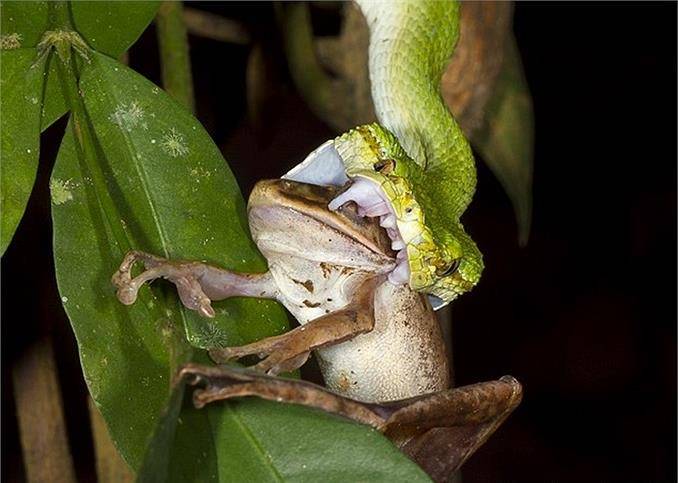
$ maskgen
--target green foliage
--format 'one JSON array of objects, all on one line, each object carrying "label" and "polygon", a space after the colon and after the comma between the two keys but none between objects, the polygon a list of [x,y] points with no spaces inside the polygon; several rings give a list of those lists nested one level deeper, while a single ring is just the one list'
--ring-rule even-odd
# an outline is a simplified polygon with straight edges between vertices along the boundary
[{"label": "green foliage", "polygon": [[502,184],[512,202],[518,226],[520,244],[525,245],[529,237],[532,207],[532,182],[534,135],[532,102],[523,71],[515,40],[512,35],[506,41],[504,62],[492,97],[487,108],[486,123],[483,129],[474,138],[474,143],[485,162]]},{"label": "green foliage", "polygon": [[[102,166],[107,166],[106,178],[110,188],[115,185],[114,200],[132,246],[167,257],[204,260],[233,270],[249,272],[265,271],[266,266],[249,237],[244,203],[234,178],[218,149],[192,115],[163,91],[130,69],[100,54],[94,54],[91,64],[84,69],[80,85],[87,111],[95,131],[100,150],[104,157]],[[215,304],[216,318],[208,322],[191,311],[185,310],[187,337],[192,345],[202,348],[246,343],[260,338],[263,332],[270,335],[286,330],[285,317],[281,308],[273,302],[257,299],[233,298]]]},{"label": "green foliage", "polygon": [[42,95],[44,61],[36,61],[37,52],[35,48],[4,51],[0,52],[0,111],[2,115],[2,128],[0,132],[0,254],[4,254],[23,215],[36,177],[39,152],[40,102]]},{"label": "green foliage", "polygon": [[19,44],[16,48],[25,48],[36,47],[48,25],[48,7],[46,1],[4,1],[0,3],[0,33],[4,39],[12,38]]},{"label": "green foliage", "polygon": [[[286,316],[276,303],[236,298],[215,304],[217,317],[209,322],[182,308],[172,288],[162,282],[141,291],[138,302],[126,308],[116,300],[110,278],[126,251],[134,247],[170,257],[200,259],[236,270],[261,271],[266,266],[249,237],[243,201],[230,170],[204,129],[182,106],[138,74],[104,54],[117,55],[139,36],[156,7],[133,2],[128,5],[90,2],[71,4],[65,29],[75,27],[93,49],[84,61],[59,43],[64,59],[49,51],[35,64],[36,48],[3,52],[2,97],[3,196],[3,250],[10,238],[4,239],[5,225],[17,226],[36,173],[41,107],[43,128],[68,108],[72,113],[50,180],[56,271],[60,294],[77,339],[84,375],[93,399],[107,423],[113,441],[131,466],[139,471],[139,481],[316,481],[321,478],[331,481],[429,481],[425,474],[377,431],[306,408],[249,400],[217,404],[200,411],[193,407],[183,385],[173,381],[177,368],[186,361],[208,362],[203,347],[241,344],[286,330]],[[3,16],[11,9],[12,21],[3,21],[3,27],[19,29],[33,45],[40,39],[53,9],[41,3],[3,5]]]},{"label": "green foliage", "polygon": [[71,13],[74,27],[86,41],[90,47],[99,52],[116,58],[130,47],[138,38],[152,20],[159,6],[160,1],[124,1],[119,0],[112,2],[90,1],[79,1],[71,2]]},{"label": "green foliage", "polygon": [[[70,3],[70,17],[77,30],[90,47],[116,58],[126,51],[138,38],[152,20],[160,1],[117,1],[113,2],[91,1],[78,1]],[[14,35],[18,37],[21,47],[35,47],[48,27],[48,1],[5,1],[0,3],[1,32],[3,37]],[[52,62],[48,71],[41,126],[43,131],[68,111],[60,89],[54,64]]]},{"label": "green foliage", "polygon": [[138,466],[159,414],[168,402],[171,378],[169,370],[171,352],[179,331],[183,331],[179,306],[175,304],[164,314],[157,297],[151,296],[128,308],[122,307],[115,298],[109,278],[125,250],[116,243],[105,213],[100,209],[91,175],[80,166],[71,122],[60,148],[50,185],[52,194],[55,262],[60,293],[77,339],[83,370],[90,392],[108,425],[113,439],[131,466]]},{"label": "green foliage", "polygon": [[[138,38],[152,20],[159,5],[159,1],[117,1],[111,2],[91,1],[70,2],[72,22],[79,33],[89,46],[112,57],[116,58],[126,51]],[[66,104],[61,93],[54,66],[50,65],[43,112],[42,131],[48,127],[65,113],[67,109]]]}]

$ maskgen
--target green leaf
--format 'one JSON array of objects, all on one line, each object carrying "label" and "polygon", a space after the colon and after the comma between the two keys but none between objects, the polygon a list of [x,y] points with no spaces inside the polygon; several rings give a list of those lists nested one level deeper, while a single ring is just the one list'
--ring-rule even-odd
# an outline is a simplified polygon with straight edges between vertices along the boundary
[{"label": "green leaf", "polygon": [[[221,412],[216,405],[209,408],[213,431],[213,436],[219,457],[219,482],[237,481],[340,482],[357,481],[384,482],[430,482],[429,478],[420,468],[401,453],[395,446],[376,430],[317,410],[294,405],[281,404],[259,400],[242,400],[231,402]],[[250,450],[243,454],[242,442],[249,439]]]},{"label": "green leaf", "polygon": [[[160,1],[117,1],[111,2],[91,1],[70,2],[71,16],[76,29],[91,48],[116,58],[126,51],[139,37],[150,23],[155,15],[159,5]],[[42,127],[43,131],[66,112],[66,104],[63,98],[57,79],[57,74],[52,63],[49,69],[43,113]],[[23,16],[30,15],[27,10]]]},{"label": "green leaf", "polygon": [[[153,467],[153,471],[140,471],[137,481],[141,483],[163,481],[158,475],[169,474],[169,481],[178,483],[195,482],[203,483],[210,482],[269,481],[314,482],[322,480],[329,482],[362,481],[389,482],[430,482],[429,477],[376,430],[309,408],[248,398],[240,400],[212,404],[198,411],[186,400],[178,422],[172,455],[164,463],[169,469],[158,466],[157,450],[143,463]],[[156,439],[155,443],[161,448],[167,448],[167,440]]]},{"label": "green leaf", "polygon": [[140,468],[137,475],[137,482],[163,482],[167,481],[169,468],[168,462],[170,459],[176,428],[184,397],[185,385],[182,381],[172,390],[172,394],[165,410],[160,416],[152,438],[147,446],[147,450]]},{"label": "green leaf", "polygon": [[92,48],[115,58],[124,52],[137,40],[152,20],[159,6],[160,1],[116,1],[112,2],[90,1],[71,1],[71,10],[74,26]]},{"label": "green leaf", "polygon": [[476,147],[484,160],[502,184],[512,202],[518,225],[520,245],[526,245],[530,230],[532,206],[532,182],[534,137],[532,100],[528,89],[514,37],[512,36],[506,41],[506,50],[503,65],[497,81],[494,94],[487,107],[486,124],[473,140]]},{"label": "green leaf", "polygon": [[64,138],[51,180],[57,278],[64,305],[76,333],[86,380],[119,448],[132,467],[138,467],[156,423],[169,398],[169,381],[173,371],[167,339],[171,329],[186,330],[191,340],[201,342],[219,341],[237,344],[280,332],[287,327],[283,310],[273,302],[235,298],[215,305],[217,317],[209,323],[180,309],[173,294],[167,299],[160,283],[152,293],[145,287],[138,302],[126,308],[116,300],[110,278],[128,247],[119,247],[109,224],[116,223],[124,230],[134,247],[162,255],[207,260],[216,264],[246,271],[265,270],[265,264],[248,237],[243,201],[233,178],[220,153],[198,121],[160,89],[126,67],[97,53],[90,64],[86,66],[80,87],[95,133],[99,158],[117,214],[101,213],[90,175],[79,166],[71,127]]},{"label": "green leaf", "polygon": [[0,34],[2,35],[3,49],[7,47],[7,42],[13,43],[18,42],[18,47],[24,48],[35,47],[40,40],[44,31],[46,30],[48,21],[48,7],[46,1],[2,1],[0,4]]},{"label": "green leaf", "polygon": [[[112,173],[119,182],[121,209],[130,235],[136,242],[136,247],[169,257],[202,260],[230,269],[246,272],[264,272],[267,266],[250,238],[244,203],[234,178],[218,149],[201,126],[186,109],[140,75],[105,56],[97,54],[81,83],[86,105],[102,148],[109,160],[116,160],[111,164]],[[192,311],[185,310],[188,341],[195,346],[205,348],[246,343],[258,339],[264,334],[279,333],[287,328],[283,310],[275,302],[246,298],[233,298],[213,304],[218,315],[209,322]],[[157,243],[148,244],[151,230],[158,238]]]},{"label": "green leaf", "polygon": [[39,154],[40,101],[42,97],[44,59],[36,63],[37,55],[36,49],[20,49],[0,52],[0,112],[2,113],[0,135],[0,254],[4,254],[22,217],[32,190],[37,171]]},{"label": "green leaf", "polygon": [[177,309],[159,314],[160,302],[154,297],[127,308],[121,306],[115,298],[110,279],[124,251],[115,242],[97,202],[89,172],[84,174],[79,165],[71,123],[68,128],[61,145],[51,179],[55,266],[63,305],[70,319],[77,340],[83,372],[90,392],[108,425],[111,437],[123,456],[132,467],[138,467],[148,441],[153,433],[159,415],[168,404],[170,387],[170,344],[165,342],[173,331],[182,330]]}]

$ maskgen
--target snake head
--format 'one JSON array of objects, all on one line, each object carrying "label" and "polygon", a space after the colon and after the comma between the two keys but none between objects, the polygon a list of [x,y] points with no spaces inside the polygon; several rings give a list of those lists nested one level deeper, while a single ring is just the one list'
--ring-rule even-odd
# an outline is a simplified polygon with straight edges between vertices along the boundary
[{"label": "snake head", "polygon": [[450,179],[440,179],[441,174],[434,169],[427,170],[408,156],[394,135],[380,124],[368,124],[351,130],[334,140],[334,147],[342,160],[348,177],[353,180],[353,185],[329,204],[334,209],[349,201],[355,202],[362,213],[368,216],[380,216],[382,225],[391,237],[394,250],[398,250],[398,265],[391,275],[392,281],[408,284],[415,290],[437,297],[437,308],[444,305],[476,285],[482,271],[482,257],[476,245],[465,232],[454,210],[449,209],[449,198],[457,191],[449,189]]}]

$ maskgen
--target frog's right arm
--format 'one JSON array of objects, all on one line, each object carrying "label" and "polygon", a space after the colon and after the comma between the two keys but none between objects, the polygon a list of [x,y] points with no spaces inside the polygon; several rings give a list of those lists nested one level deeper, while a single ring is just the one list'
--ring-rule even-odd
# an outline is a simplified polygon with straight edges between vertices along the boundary
[{"label": "frog's right arm", "polygon": [[[146,283],[158,278],[162,278],[174,283],[182,303],[188,308],[196,311],[204,317],[214,317],[215,313],[210,302],[238,296],[262,298],[278,300],[280,294],[270,272],[259,274],[239,273],[200,262],[167,260],[141,251],[130,251],[112,278],[113,284],[118,288],[117,296],[122,303],[129,305],[135,302],[140,288]],[[210,356],[216,362],[221,363],[253,355],[263,358],[253,369],[272,375],[296,370],[306,362],[312,350],[342,342],[369,331],[374,327],[374,310],[371,297],[375,280],[367,280],[361,290],[356,290],[355,297],[346,307],[322,316],[279,336],[266,338],[243,346],[211,349]],[[141,262],[146,270],[133,279],[130,272],[137,261]]]}]

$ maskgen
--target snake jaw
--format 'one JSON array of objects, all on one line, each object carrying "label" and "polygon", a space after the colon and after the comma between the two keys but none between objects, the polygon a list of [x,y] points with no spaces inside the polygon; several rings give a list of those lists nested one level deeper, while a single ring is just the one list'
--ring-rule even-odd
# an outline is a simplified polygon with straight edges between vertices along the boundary
[{"label": "snake jaw", "polygon": [[[435,232],[427,219],[446,219],[445,214],[440,214],[436,200],[426,196],[427,180],[425,170],[408,156],[393,134],[378,124],[369,124],[349,131],[336,139],[334,146],[343,163],[347,175],[354,183],[328,206],[333,209],[348,201],[354,201],[365,216],[379,216],[381,225],[385,227],[398,250],[401,259],[391,277],[392,282],[408,283],[415,290],[437,297],[440,301],[437,308],[448,303],[460,294],[469,290],[477,283],[481,269],[466,258],[481,258],[474,243],[467,237],[458,221],[453,219],[445,220],[445,224],[437,224]],[[390,214],[385,214],[384,202],[390,207]],[[448,270],[451,266],[457,270]]]},{"label": "snake jaw", "polygon": [[[409,283],[410,287],[433,297],[434,308],[438,309],[475,286],[482,270],[482,257],[472,240],[467,236],[458,220],[444,211],[435,197],[428,196],[429,174],[409,157],[393,134],[378,124],[371,124],[353,129],[333,140],[324,143],[284,177],[297,181],[321,185],[351,185],[328,205],[332,210],[350,201],[355,203],[361,216],[379,217],[381,226],[385,229],[392,242],[392,249],[397,252],[397,265],[388,277],[394,284]],[[445,273],[452,264],[459,268],[453,273]]]},{"label": "snake jaw", "polygon": [[410,282],[410,271],[407,253],[407,244],[401,235],[397,225],[397,216],[392,205],[379,186],[368,179],[363,177],[356,177],[348,189],[344,191],[331,201],[327,207],[331,210],[335,210],[349,202],[356,203],[358,214],[362,216],[379,217],[379,223],[386,231],[391,241],[391,248],[397,252],[396,259],[396,266],[389,274],[389,280],[396,285]]}]

